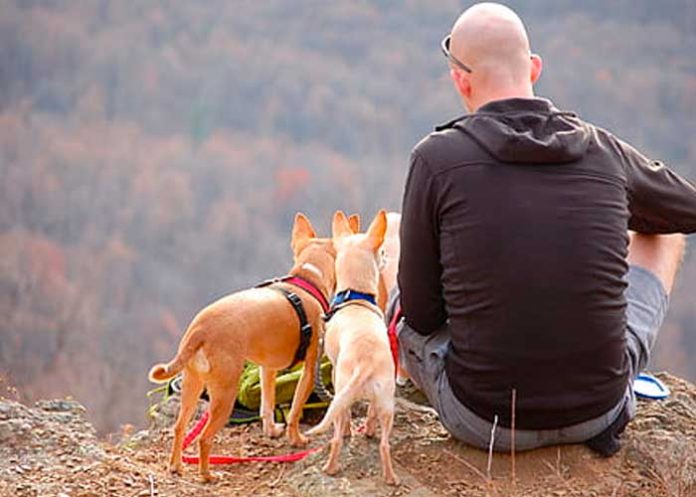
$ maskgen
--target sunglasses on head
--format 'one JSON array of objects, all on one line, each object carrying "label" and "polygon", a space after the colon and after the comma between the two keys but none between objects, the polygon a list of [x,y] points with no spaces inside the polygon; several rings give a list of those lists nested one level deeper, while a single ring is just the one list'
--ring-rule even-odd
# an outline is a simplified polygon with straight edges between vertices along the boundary
[{"label": "sunglasses on head", "polygon": [[448,34],[441,42],[441,49],[446,58],[458,67],[468,73],[474,72],[465,64],[460,61],[451,54],[450,49],[451,35]]}]

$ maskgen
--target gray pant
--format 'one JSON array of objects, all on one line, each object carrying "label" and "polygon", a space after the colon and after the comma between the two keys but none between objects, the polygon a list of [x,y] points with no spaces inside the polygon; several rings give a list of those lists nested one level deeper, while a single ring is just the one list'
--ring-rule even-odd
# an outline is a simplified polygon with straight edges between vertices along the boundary
[{"label": "gray pant", "polygon": [[[400,359],[412,380],[424,393],[439,414],[442,423],[452,436],[468,444],[484,449],[488,448],[493,425],[492,421],[481,418],[460,402],[453,393],[444,369],[446,356],[450,343],[449,330],[445,327],[434,334],[427,336],[420,335],[402,321],[398,327],[400,351]],[[626,277],[628,285],[625,295],[627,300],[627,347],[626,351],[633,378],[645,368],[667,309],[668,297],[659,279],[646,269],[632,265]],[[515,430],[515,445],[517,450],[527,450],[549,445],[576,443],[585,441],[604,431],[617,417],[627,402],[631,419],[635,416],[636,400],[630,381],[626,395],[619,404],[601,416],[581,423],[558,429],[540,430]],[[511,430],[498,426],[495,435],[494,451],[506,451],[510,450]],[[397,302],[398,292],[391,302]]]}]

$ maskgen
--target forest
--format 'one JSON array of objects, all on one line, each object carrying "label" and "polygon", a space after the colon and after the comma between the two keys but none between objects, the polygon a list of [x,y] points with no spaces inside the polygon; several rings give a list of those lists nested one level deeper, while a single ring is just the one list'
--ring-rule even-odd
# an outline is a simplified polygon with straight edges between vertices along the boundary
[{"label": "forest", "polygon": [[[124,423],[145,424],[148,367],[172,356],[187,324],[199,309],[220,296],[285,272],[291,263],[290,230],[294,213],[301,210],[327,235],[331,213],[338,208],[371,216],[380,206],[398,211],[411,148],[436,125],[462,113],[438,44],[467,3],[451,1],[222,1],[0,0],[0,375],[27,399],[71,395],[86,405],[100,431],[111,432]],[[544,57],[544,72],[535,90],[559,106],[611,131],[693,181],[696,175],[696,8],[693,0],[621,0],[613,1],[528,0],[508,2],[526,21],[534,51]],[[696,381],[696,258],[690,248],[651,365]]]}]

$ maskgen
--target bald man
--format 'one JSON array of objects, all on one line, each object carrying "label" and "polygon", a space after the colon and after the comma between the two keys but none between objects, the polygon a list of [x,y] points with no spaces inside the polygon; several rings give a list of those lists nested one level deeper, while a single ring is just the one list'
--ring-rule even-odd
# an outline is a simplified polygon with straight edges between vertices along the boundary
[{"label": "bald man", "polygon": [[399,337],[403,362],[414,382],[424,391],[452,436],[475,446],[487,448],[493,423],[497,423],[496,450],[510,450],[512,393],[516,392],[516,449],[523,450],[552,444],[584,442],[606,456],[619,450],[618,436],[636,411],[632,380],[645,366],[666,311],[668,298],[684,248],[684,233],[696,232],[696,188],[660,163],[649,160],[625,142],[534,95],[533,86],[542,72],[542,58],[532,53],[522,20],[510,9],[499,4],[483,3],[464,11],[442,44],[454,86],[469,114],[437,128],[414,148],[403,201],[398,281],[403,317]]}]

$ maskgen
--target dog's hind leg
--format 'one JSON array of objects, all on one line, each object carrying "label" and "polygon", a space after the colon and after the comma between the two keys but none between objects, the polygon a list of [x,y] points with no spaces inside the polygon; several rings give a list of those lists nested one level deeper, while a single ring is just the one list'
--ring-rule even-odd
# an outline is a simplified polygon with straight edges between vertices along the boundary
[{"label": "dog's hind leg", "polygon": [[197,374],[188,370],[184,370],[183,375],[180,399],[180,410],[175,424],[173,430],[174,436],[169,465],[170,472],[177,474],[181,474],[182,468],[182,462],[181,458],[184,433],[188,423],[195,411],[199,397],[204,387],[203,379]]},{"label": "dog's hind leg", "polygon": [[367,415],[364,425],[364,433],[366,437],[371,438],[375,435],[377,418],[377,412],[375,406],[375,402],[371,401],[368,408]]},{"label": "dog's hind leg", "polygon": [[241,362],[233,371],[226,371],[207,381],[208,392],[210,397],[210,417],[199,440],[199,471],[201,479],[205,482],[209,482],[213,479],[209,469],[209,458],[215,434],[226,424],[229,419],[237,393],[239,380],[242,370]]},{"label": "dog's hind leg", "polygon": [[[299,423],[303,408],[312,391],[313,387],[315,374],[321,374],[316,370],[317,348],[316,346],[309,350],[305,359],[302,373],[294,394],[287,427],[288,437],[293,446],[301,446],[307,444],[308,438],[299,432]],[[319,329],[315,323],[314,329]]]},{"label": "dog's hind leg", "polygon": [[271,369],[262,366],[260,367],[261,383],[261,411],[263,430],[264,435],[273,438],[280,436],[283,432],[283,425],[275,422],[274,416],[275,406],[275,390],[277,370]]},{"label": "dog's hind leg", "polygon": [[[342,434],[343,438],[352,436],[351,426],[351,422],[352,416],[350,407],[344,411],[343,417],[344,417]],[[335,367],[332,371],[332,383],[336,386]]]},{"label": "dog's hind leg", "polygon": [[345,413],[343,415],[343,429],[342,436],[345,437],[349,437],[352,435],[351,428],[351,410],[347,409]]},{"label": "dog's hind leg", "polygon": [[383,476],[387,484],[392,485],[398,485],[399,481],[395,474],[393,467],[390,451],[389,437],[393,426],[394,409],[393,394],[390,401],[380,402],[377,398],[372,401],[380,404],[375,406],[377,411],[377,416],[380,422],[381,431],[381,435],[379,447]]},{"label": "dog's hind leg", "polygon": [[328,475],[335,475],[340,469],[339,459],[343,441],[343,436],[345,428],[344,426],[346,419],[345,413],[337,413],[337,414],[333,421],[334,429],[333,436],[330,442],[330,450],[329,457],[323,469]]}]

